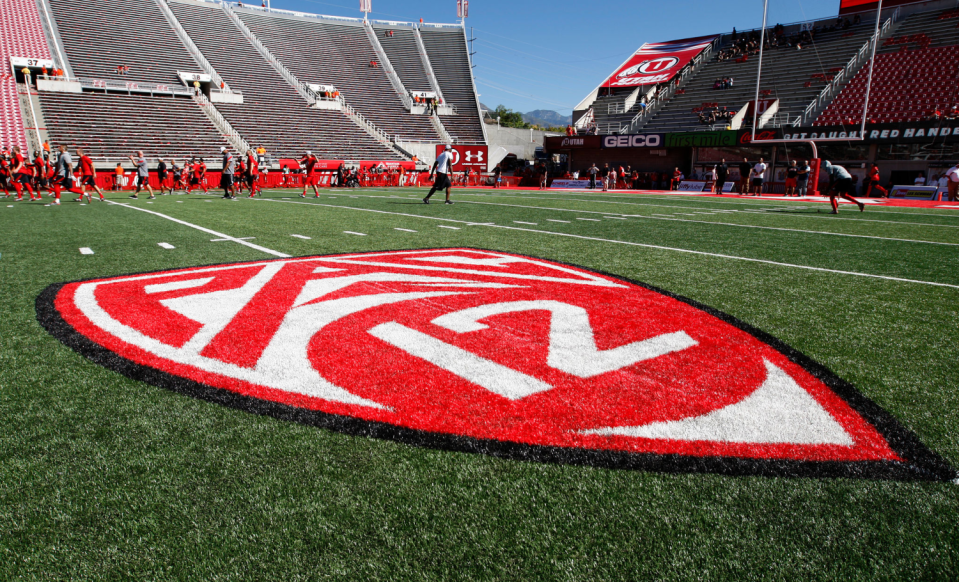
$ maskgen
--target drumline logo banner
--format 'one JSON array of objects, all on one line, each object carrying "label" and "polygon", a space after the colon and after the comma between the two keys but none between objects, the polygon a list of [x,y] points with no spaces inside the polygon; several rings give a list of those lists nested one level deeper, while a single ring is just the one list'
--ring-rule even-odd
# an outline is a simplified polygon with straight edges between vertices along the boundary
[{"label": "drumline logo banner", "polygon": [[52,285],[37,298],[38,321],[54,336],[88,358],[129,377],[231,407],[365,437],[386,438],[414,445],[538,461],[675,472],[706,472],[741,475],[844,477],[920,480],[953,480],[957,473],[889,415],[827,369],[774,338],[724,313],[653,287],[575,266],[514,254],[465,247],[305,257],[181,269]]},{"label": "drumline logo banner", "polygon": [[667,82],[687,64],[715,40],[715,35],[660,43],[645,43],[602,85],[606,87],[632,87]]}]

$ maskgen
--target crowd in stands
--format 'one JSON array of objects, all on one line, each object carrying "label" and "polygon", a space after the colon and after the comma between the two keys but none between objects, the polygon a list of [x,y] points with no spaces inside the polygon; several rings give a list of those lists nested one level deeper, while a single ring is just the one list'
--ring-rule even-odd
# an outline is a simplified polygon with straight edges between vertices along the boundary
[{"label": "crowd in stands", "polygon": [[707,111],[703,110],[698,113],[700,123],[704,125],[712,125],[716,123],[725,123],[731,121],[736,112],[727,109],[724,105],[722,108],[716,107]]},{"label": "crowd in stands", "polygon": [[925,120],[934,120],[932,121],[946,120],[953,121],[959,119],[959,105],[953,105],[950,109],[937,108],[926,115]]},{"label": "crowd in stands", "polygon": [[[861,22],[860,16],[856,15],[852,21],[840,17],[835,24],[829,27],[814,26],[813,28],[802,30],[792,35],[787,35],[783,24],[778,24],[764,34],[764,50],[768,50],[782,47],[800,50],[813,41],[820,32],[831,32],[837,30],[847,30]],[[760,31],[754,30],[740,35],[734,27],[731,39],[732,45],[718,52],[717,59],[722,62],[733,58],[738,62],[746,62],[750,56],[757,55],[760,49]]]},{"label": "crowd in stands", "polygon": [[725,90],[730,88],[734,86],[734,79],[731,77],[725,77],[721,78],[717,78],[714,84],[713,88],[719,90]]}]

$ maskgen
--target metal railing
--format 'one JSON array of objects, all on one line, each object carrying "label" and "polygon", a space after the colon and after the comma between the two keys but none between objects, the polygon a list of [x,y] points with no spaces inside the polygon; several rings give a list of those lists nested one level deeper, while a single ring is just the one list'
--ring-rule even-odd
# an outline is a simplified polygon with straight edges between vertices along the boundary
[{"label": "metal railing", "polygon": [[428,79],[431,85],[432,90],[436,93],[440,101],[447,105],[445,97],[443,96],[442,91],[436,78],[427,52],[426,51],[419,29],[415,27],[414,33],[416,44]]},{"label": "metal railing", "polygon": [[108,92],[115,92],[132,94],[137,93],[154,95],[159,94],[164,95],[195,96],[195,90],[182,85],[168,84],[159,84],[129,81],[118,81],[88,78],[44,77],[39,78],[66,81],[79,82],[84,89],[102,90]]},{"label": "metal railing", "polygon": [[199,105],[201,109],[214,124],[222,133],[225,138],[231,143],[238,153],[243,154],[253,149],[247,141],[232,126],[203,94],[193,96],[194,101]]},{"label": "metal railing", "polygon": [[429,116],[435,130],[443,142],[451,145],[455,140],[448,132],[436,113]]},{"label": "metal railing", "polygon": [[210,75],[215,87],[219,87],[228,93],[234,93],[226,82],[217,72],[211,63],[205,57],[193,41],[171,9],[168,4],[168,0],[155,0],[161,11],[174,29],[184,45],[206,74]]},{"label": "metal railing", "polygon": [[383,69],[397,94],[400,98],[404,106],[408,111],[412,109],[413,103],[409,93],[393,67],[389,58],[378,39],[376,33],[369,23],[364,23],[364,29],[379,59]]},{"label": "metal railing", "polygon": [[864,64],[868,62],[871,56],[873,43],[877,43],[890,33],[899,15],[898,7],[893,15],[884,22],[877,37],[871,37],[834,77],[820,93],[806,108],[801,116],[802,126],[810,125],[828,106],[831,102],[841,91],[845,84],[855,76]]},{"label": "metal railing", "polygon": [[47,0],[39,0],[42,10],[41,24],[48,42],[53,48],[56,55],[55,64],[66,72],[68,76],[73,76],[73,71],[63,49],[62,42],[53,18],[50,13],[51,9]]}]

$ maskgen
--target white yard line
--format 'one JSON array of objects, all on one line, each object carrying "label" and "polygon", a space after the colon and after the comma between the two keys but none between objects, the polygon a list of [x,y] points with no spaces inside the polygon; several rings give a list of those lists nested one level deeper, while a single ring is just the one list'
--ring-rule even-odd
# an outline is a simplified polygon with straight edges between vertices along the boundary
[{"label": "white yard line", "polygon": [[394,230],[405,232],[413,233],[417,233],[417,231],[415,230],[400,228],[394,228]]},{"label": "white yard line", "polygon": [[111,204],[143,212],[210,234],[248,247],[277,257],[286,258],[292,256],[251,243],[244,240],[235,238],[225,234],[184,221],[177,219],[167,215],[126,204],[122,204],[110,201],[107,201]]},{"label": "white yard line", "polygon": [[[949,284],[849,271],[838,270],[745,257],[648,244],[555,232],[500,225],[493,225],[473,223],[451,219],[392,212],[343,206],[291,201],[286,203],[298,204],[357,211],[417,218],[431,220],[439,220],[469,225],[486,226],[494,228],[586,240],[682,253],[764,264],[782,267],[877,279],[890,281],[959,289],[959,285]],[[261,201],[283,203],[276,200],[264,199]],[[441,225],[439,227],[454,228]]]},{"label": "white yard line", "polygon": [[438,225],[439,229],[440,228],[455,230],[460,230],[460,228],[459,227],[455,227],[444,225]]},{"label": "white yard line", "polygon": [[171,244],[165,242],[161,242],[157,244],[162,248],[169,250],[175,249],[175,247]]},{"label": "white yard line", "polygon": [[601,222],[602,221],[598,219],[594,219],[577,217],[576,220],[583,221]]},{"label": "white yard line", "polygon": [[627,218],[623,217],[612,216],[608,216],[604,215],[603,218],[606,219],[625,220],[627,220]]},{"label": "white yard line", "polygon": [[256,237],[239,237],[235,239],[231,237],[226,238],[212,239],[211,238],[210,242],[231,242],[235,240],[245,240],[243,241],[251,240],[255,240]]},{"label": "white yard line", "polygon": [[517,221],[513,221],[513,223],[518,224],[534,226],[536,226],[539,224],[537,223],[527,222]]},{"label": "white yard line", "polygon": [[292,234],[289,236],[296,238],[304,240],[311,240],[311,237],[306,236],[297,234]]},{"label": "white yard line", "polygon": [[368,236],[364,233],[362,233],[350,231],[343,231],[344,234],[347,234],[359,236]]},{"label": "white yard line", "polygon": [[91,248],[87,247],[80,247],[79,250],[80,254],[85,255],[92,255],[95,253],[94,252]]},{"label": "white yard line", "polygon": [[549,222],[560,223],[569,224],[572,222],[570,221],[561,220],[555,219],[545,219]]}]

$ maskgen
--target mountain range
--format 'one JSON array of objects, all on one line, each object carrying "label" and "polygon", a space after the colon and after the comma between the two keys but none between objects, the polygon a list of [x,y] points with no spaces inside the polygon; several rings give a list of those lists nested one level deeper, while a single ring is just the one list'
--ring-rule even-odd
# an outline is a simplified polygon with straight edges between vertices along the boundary
[{"label": "mountain range", "polygon": [[[557,112],[552,110],[544,110],[540,109],[525,113],[521,113],[523,120],[527,123],[544,127],[563,127],[571,123],[572,119],[572,115],[564,116]],[[495,109],[481,103],[481,108],[485,110],[491,111]]]}]

